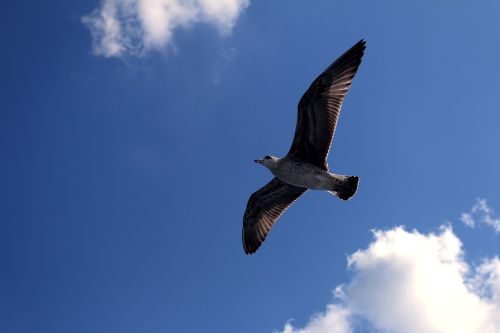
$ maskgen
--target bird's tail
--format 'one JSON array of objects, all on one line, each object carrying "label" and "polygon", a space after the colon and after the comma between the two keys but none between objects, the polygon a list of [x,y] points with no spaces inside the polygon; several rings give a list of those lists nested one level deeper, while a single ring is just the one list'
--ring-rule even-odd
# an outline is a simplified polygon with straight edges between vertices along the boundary
[{"label": "bird's tail", "polygon": [[339,197],[342,200],[348,200],[357,192],[359,180],[359,176],[341,176],[338,183],[337,182],[333,188],[327,192]]}]

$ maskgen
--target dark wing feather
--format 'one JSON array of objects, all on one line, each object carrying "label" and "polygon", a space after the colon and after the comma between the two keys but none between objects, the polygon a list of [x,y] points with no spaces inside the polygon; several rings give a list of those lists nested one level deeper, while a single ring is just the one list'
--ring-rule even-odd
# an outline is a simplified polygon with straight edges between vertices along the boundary
[{"label": "dark wing feather", "polygon": [[300,100],[298,107],[298,115],[296,129],[293,141],[287,157],[296,160],[309,163],[324,169],[328,171],[327,157],[336,126],[343,100],[349,88],[361,62],[365,47],[365,41],[361,40],[341,56],[320,75],[316,78]]},{"label": "dark wing feather", "polygon": [[268,233],[275,222],[290,205],[304,193],[307,189],[294,186],[285,183],[274,177],[270,182],[250,196],[243,219],[243,227],[242,234],[244,250],[246,254],[251,254],[257,251],[257,250],[264,241]]}]

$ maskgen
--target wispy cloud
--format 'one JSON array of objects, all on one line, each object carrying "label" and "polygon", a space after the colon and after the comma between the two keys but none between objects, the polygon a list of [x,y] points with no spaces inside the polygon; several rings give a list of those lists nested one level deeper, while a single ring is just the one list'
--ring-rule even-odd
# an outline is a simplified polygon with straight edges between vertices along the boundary
[{"label": "wispy cloud", "polygon": [[491,333],[500,332],[500,261],[497,257],[484,259],[479,265],[471,266],[464,260],[461,242],[449,226],[443,226],[438,234],[422,234],[416,231],[410,232],[401,227],[383,231],[374,231],[374,241],[365,249],[358,251],[348,257],[348,266],[353,272],[353,277],[349,282],[337,288],[335,301],[328,306],[326,312],[316,315],[303,329],[296,329],[288,322],[284,328],[283,333],[354,333],[359,322],[367,323],[377,332],[404,333],[458,333]]},{"label": "wispy cloud", "polygon": [[495,230],[496,233],[500,233],[500,218],[496,217],[494,212],[492,208],[488,204],[486,199],[478,198],[476,202],[470,211],[466,213],[462,213],[460,219],[463,223],[469,227],[474,228],[478,223],[482,223],[491,227]]},{"label": "wispy cloud", "polygon": [[206,23],[215,27],[222,34],[230,33],[243,10],[249,5],[249,0],[102,0],[99,7],[81,19],[90,30],[93,40],[93,54],[109,57],[118,57],[126,55],[140,55],[152,50],[161,50],[171,44],[176,30],[190,26],[196,23]]}]

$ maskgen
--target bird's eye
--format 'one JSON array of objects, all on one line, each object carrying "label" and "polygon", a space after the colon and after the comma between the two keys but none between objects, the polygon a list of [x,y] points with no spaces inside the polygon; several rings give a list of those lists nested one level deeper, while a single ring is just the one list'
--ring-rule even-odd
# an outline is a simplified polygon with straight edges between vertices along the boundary
[{"label": "bird's eye", "polygon": [[272,158],[268,155],[263,158],[265,159],[268,160],[266,159],[270,159]]}]

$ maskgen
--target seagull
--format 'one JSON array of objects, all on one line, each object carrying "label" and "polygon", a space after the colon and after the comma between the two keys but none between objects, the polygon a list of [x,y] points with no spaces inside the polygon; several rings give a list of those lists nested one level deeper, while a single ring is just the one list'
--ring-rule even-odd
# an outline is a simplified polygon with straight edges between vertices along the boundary
[{"label": "seagull", "polygon": [[360,64],[365,48],[365,41],[361,40],[352,47],[331,64],[326,70],[315,79],[302,97],[298,105],[298,112],[296,128],[291,147],[287,155],[281,158],[268,155],[255,161],[270,170],[275,177],[263,187],[251,195],[247,204],[243,219],[242,237],[245,254],[254,254],[265,240],[272,226],[288,207],[309,189],[316,190],[324,190],[343,200],[348,200],[357,192],[359,177],[334,174],[329,172],[327,158],[342,104]]}]

